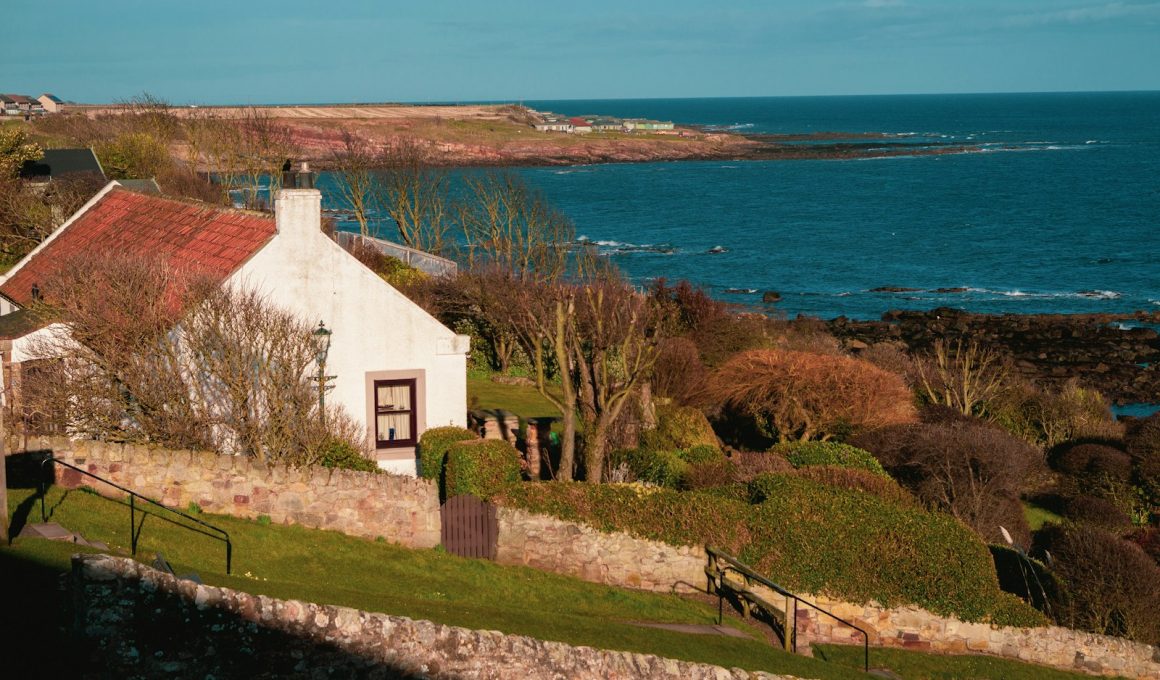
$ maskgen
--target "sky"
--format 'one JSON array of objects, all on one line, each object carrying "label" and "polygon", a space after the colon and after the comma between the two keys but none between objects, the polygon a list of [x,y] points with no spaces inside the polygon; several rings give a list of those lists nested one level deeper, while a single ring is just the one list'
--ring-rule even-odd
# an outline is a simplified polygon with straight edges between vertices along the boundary
[{"label": "sky", "polygon": [[102,103],[121,101],[145,92],[175,104],[238,104],[421,101],[506,101],[562,99],[1138,90],[1160,90],[1160,1],[1007,0],[711,0],[590,0],[582,2],[491,0],[300,0],[223,2],[219,0],[13,0],[1,12],[0,91],[35,95],[48,91],[73,102]]}]

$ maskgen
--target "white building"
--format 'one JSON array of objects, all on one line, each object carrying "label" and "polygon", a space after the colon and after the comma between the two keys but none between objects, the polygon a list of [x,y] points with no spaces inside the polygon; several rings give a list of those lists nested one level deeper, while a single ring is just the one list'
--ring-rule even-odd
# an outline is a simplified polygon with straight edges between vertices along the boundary
[{"label": "white building", "polygon": [[[321,195],[315,188],[283,188],[275,199],[275,217],[195,202],[134,193],[112,182],[0,279],[0,314],[9,314],[30,302],[38,282],[52,275],[53,261],[82,249],[116,248],[164,258],[175,264],[186,264],[220,277],[224,284],[262,291],[270,301],[316,326],[320,321],[332,332],[325,372],[334,376],[327,401],[341,405],[366,427],[370,455],[385,469],[415,475],[415,446],[422,432],[431,427],[466,424],[466,359],[470,337],[455,334],[359,262],[320,230]],[[10,333],[1,341],[10,348],[9,362],[19,360],[20,333]]]}]

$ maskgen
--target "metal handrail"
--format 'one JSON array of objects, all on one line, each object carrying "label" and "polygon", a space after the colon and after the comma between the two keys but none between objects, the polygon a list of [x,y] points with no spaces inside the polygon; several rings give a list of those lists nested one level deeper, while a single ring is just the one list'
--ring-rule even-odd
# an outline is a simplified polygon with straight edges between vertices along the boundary
[{"label": "metal handrail", "polygon": [[[869,638],[866,630],[829,612],[787,590],[761,575],[734,557],[714,547],[706,546],[706,552],[714,561],[713,565],[723,587],[725,571],[716,564],[716,560],[723,560],[734,570],[751,580],[755,581],[781,595],[794,601],[792,633],[789,628],[790,613],[787,606],[785,613],[785,633],[792,641],[792,652],[797,653],[797,606],[799,602],[861,633],[864,639],[864,669],[869,672]],[[721,587],[717,588],[719,597],[719,607],[718,624],[721,624],[721,610],[724,594]]]},{"label": "metal handrail", "polygon": [[[196,528],[170,521],[179,526],[214,539],[224,541],[226,548],[226,575],[231,574],[232,558],[232,542],[227,531],[220,528],[133,491],[76,466],[48,455],[41,463],[42,471],[48,463],[64,466],[115,488],[129,495],[130,517],[131,521],[130,534],[132,555],[136,557],[139,529],[136,520],[136,505],[135,500],[139,498],[148,503],[187,519],[222,535],[218,536]],[[42,521],[48,520],[45,502],[46,482],[43,473],[40,480],[40,500]]]}]

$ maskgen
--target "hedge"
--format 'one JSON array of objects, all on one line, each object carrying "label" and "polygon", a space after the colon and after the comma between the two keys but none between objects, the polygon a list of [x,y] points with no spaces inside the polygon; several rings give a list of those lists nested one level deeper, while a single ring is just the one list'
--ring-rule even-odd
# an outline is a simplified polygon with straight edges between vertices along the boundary
[{"label": "hedge", "polygon": [[444,474],[445,498],[468,494],[487,500],[501,491],[507,486],[520,480],[520,457],[515,448],[505,440],[486,439],[454,442],[448,449]]},{"label": "hedge", "polygon": [[669,450],[657,450],[645,448],[619,450],[610,455],[610,463],[614,467],[625,463],[637,480],[671,488],[677,488],[683,486],[691,466],[724,462],[726,460],[721,450],[715,446],[700,444],[685,449]]},{"label": "hedge", "polygon": [[1044,625],[1047,619],[1019,599],[1001,591],[988,549],[967,527],[950,516],[892,502],[855,490],[838,489],[790,475],[764,475],[758,485],[764,489],[763,502],[752,505],[736,498],[743,491],[736,485],[692,493],[657,488],[643,494],[627,486],[552,482],[511,486],[499,498],[500,503],[587,524],[605,531],[624,531],[636,536],[677,545],[714,545],[734,554],[792,591],[823,593],[861,603],[873,599],[886,606],[913,603],[941,615],[953,615],[966,620],[1021,626]]},{"label": "hedge", "polygon": [[796,468],[817,465],[834,465],[854,469],[866,470],[885,477],[889,477],[877,459],[868,451],[846,444],[827,441],[800,441],[778,444],[770,452],[781,453]]},{"label": "hedge", "polygon": [[451,445],[460,441],[478,439],[478,435],[470,430],[455,426],[445,426],[426,430],[420,438],[418,447],[419,461],[419,473],[421,477],[439,481],[442,476],[443,468],[447,452]]},{"label": "hedge", "polygon": [[717,447],[718,439],[705,415],[699,409],[674,405],[665,405],[657,407],[657,429],[642,432],[640,439],[642,448],[657,450],[670,450],[685,449],[701,445]]}]

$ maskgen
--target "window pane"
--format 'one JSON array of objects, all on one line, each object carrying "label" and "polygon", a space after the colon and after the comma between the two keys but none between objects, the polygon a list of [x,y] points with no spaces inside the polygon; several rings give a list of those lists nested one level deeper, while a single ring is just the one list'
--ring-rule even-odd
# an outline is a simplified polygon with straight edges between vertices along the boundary
[{"label": "window pane", "polygon": [[394,410],[411,410],[410,388],[409,385],[379,385],[376,390],[376,404],[379,409]]},{"label": "window pane", "polygon": [[377,415],[377,436],[379,441],[411,440],[410,413],[383,413]]}]

